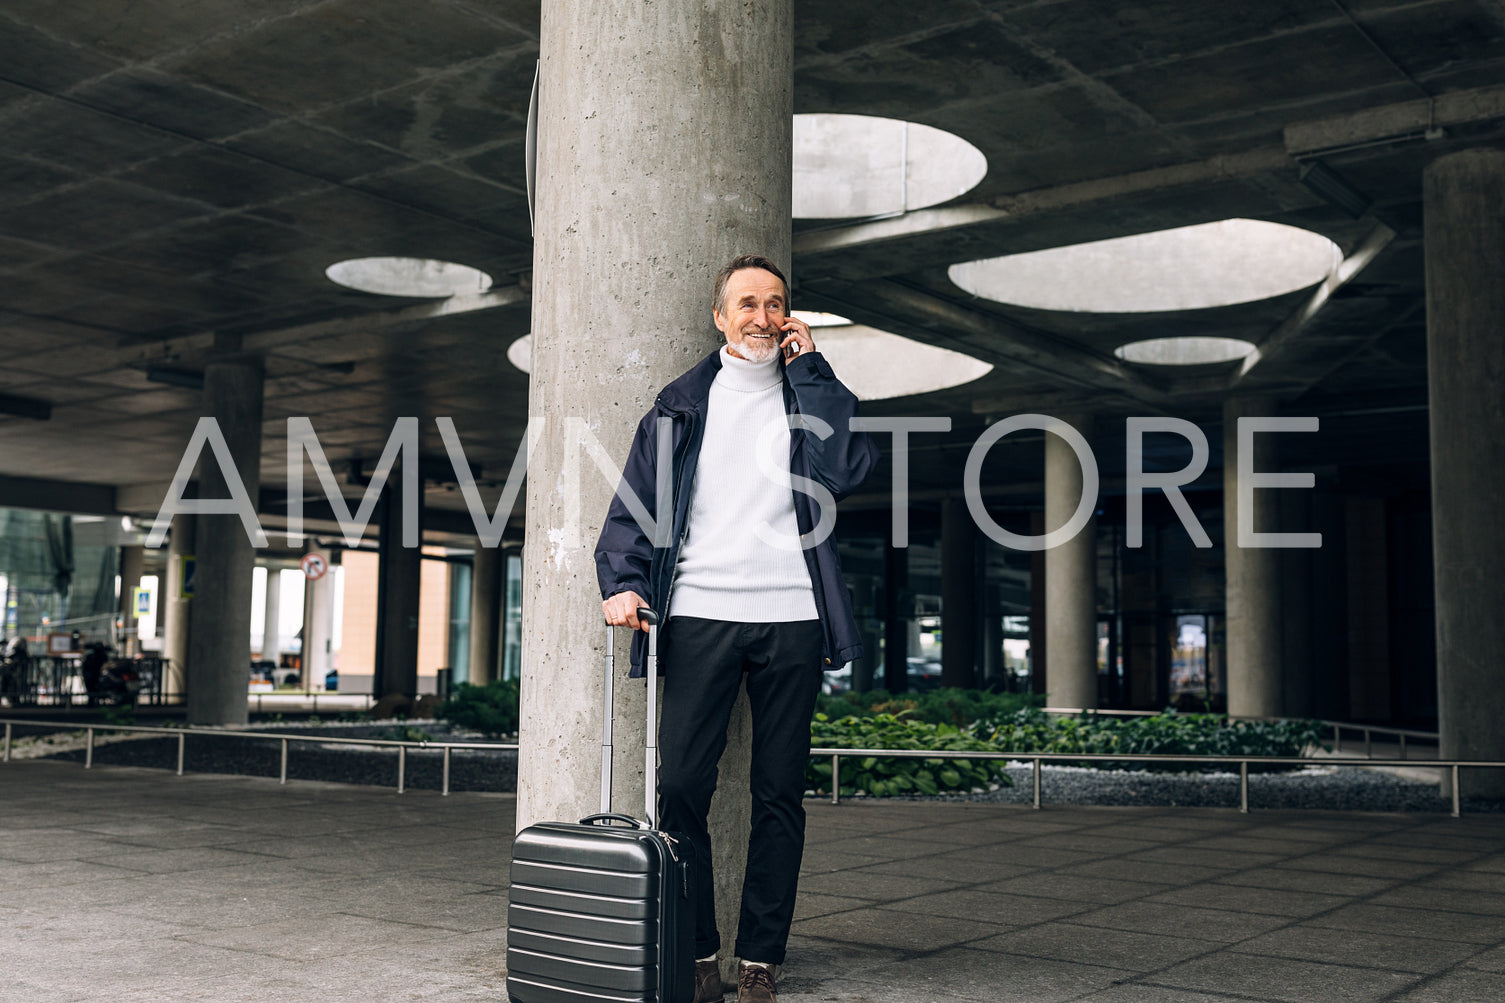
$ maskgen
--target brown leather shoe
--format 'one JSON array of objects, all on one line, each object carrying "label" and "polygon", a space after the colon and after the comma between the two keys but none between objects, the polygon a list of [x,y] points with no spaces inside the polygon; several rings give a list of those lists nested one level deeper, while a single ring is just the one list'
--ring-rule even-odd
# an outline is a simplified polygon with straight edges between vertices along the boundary
[{"label": "brown leather shoe", "polygon": [[765,967],[742,964],[739,969],[738,984],[738,1003],[776,1003],[776,988],[771,969]]},{"label": "brown leather shoe", "polygon": [[719,976],[719,961],[697,961],[695,968],[695,989],[693,1003],[722,1003],[724,996],[723,986]]}]

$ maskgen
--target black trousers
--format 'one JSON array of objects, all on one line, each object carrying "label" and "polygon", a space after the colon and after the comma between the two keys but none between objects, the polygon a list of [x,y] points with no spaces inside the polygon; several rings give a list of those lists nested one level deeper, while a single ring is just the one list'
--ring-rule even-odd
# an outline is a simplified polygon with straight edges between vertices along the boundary
[{"label": "black trousers", "polygon": [[693,845],[692,879],[696,921],[696,958],[707,957],[721,949],[715,915],[707,816],[717,780],[731,710],[745,674],[753,724],[750,781],[752,804],[751,828],[735,955],[743,959],[782,964],[792,918],[804,841],[805,815],[802,803],[810,744],[810,724],[821,679],[823,630],[818,620],[778,623],[738,623],[674,616],[661,631],[659,649],[665,677],[659,743],[658,794],[662,828],[685,835]]}]

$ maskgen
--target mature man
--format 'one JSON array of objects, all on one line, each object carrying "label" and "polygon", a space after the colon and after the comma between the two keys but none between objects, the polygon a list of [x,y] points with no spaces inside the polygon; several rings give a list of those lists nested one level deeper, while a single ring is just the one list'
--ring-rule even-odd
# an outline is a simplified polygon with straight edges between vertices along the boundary
[{"label": "mature man", "polygon": [[[878,455],[867,435],[849,428],[857,403],[816,350],[808,325],[788,314],[788,283],[767,258],[744,254],[720,270],[712,297],[713,319],[727,343],[663,389],[637,431],[623,475],[624,484],[655,514],[660,418],[672,422],[673,533],[657,547],[626,508],[620,491],[611,504],[595,555],[606,621],[643,629],[635,610],[647,605],[664,616],[659,655],[665,681],[659,739],[658,789],[661,827],[686,834],[693,846],[697,1003],[714,1003],[724,998],[715,960],[722,945],[715,921],[707,818],[732,707],[744,676],[753,718],[751,778],[752,824],[736,945],[739,1003],[774,1003],[773,966],[783,964],[804,841],[803,789],[812,714],[822,672],[862,655],[859,637],[824,508],[863,483]],[[644,637],[634,633],[632,675],[643,672]]]}]

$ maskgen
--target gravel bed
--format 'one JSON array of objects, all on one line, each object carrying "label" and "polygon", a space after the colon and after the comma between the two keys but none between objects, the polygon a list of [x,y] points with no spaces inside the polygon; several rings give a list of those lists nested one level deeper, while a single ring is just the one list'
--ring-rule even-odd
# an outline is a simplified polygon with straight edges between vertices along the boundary
[{"label": "gravel bed", "polygon": [[[1450,812],[1451,802],[1439,794],[1437,784],[1372,770],[1320,765],[1292,772],[1250,774],[1250,809],[1317,809],[1343,811]],[[1237,773],[1180,773],[1092,769],[1046,765],[1042,771],[1042,804],[1059,805],[1238,807],[1239,782]],[[398,750],[367,748],[338,743],[340,737],[397,738],[393,725],[255,725],[253,731],[280,730],[335,739],[325,744],[290,744],[288,779],[396,787]],[[273,740],[235,739],[190,734],[185,750],[185,771],[277,777],[280,764],[280,743]],[[517,753],[505,750],[459,751],[452,752],[450,788],[455,791],[513,792],[516,788]],[[172,770],[176,769],[177,738],[144,737],[95,746],[94,763],[101,765],[126,765]],[[1030,804],[1032,799],[1033,767],[1022,762],[1006,768],[1015,785],[981,793],[931,796],[911,795],[888,800]],[[415,789],[440,790],[442,785],[442,753],[437,750],[408,750],[405,785]],[[443,722],[408,722],[437,740],[484,741],[480,736],[450,731]],[[1464,799],[1464,812],[1501,811],[1505,803]],[[83,762],[82,747],[51,753],[48,758]]]},{"label": "gravel bed", "polygon": [[[1249,800],[1251,810],[1318,809],[1341,811],[1451,812],[1451,800],[1440,795],[1438,784],[1368,769],[1323,765],[1283,773],[1250,773]],[[1239,807],[1239,778],[1237,773],[1175,773],[1126,770],[1105,770],[1045,765],[1042,769],[1042,805],[1071,805]],[[1010,764],[1006,771],[1015,784],[984,793],[905,797],[901,800],[939,800],[955,802],[1031,803],[1033,798],[1033,766],[1026,764]],[[1465,799],[1462,805],[1464,812],[1499,811],[1505,808],[1500,802]]]}]

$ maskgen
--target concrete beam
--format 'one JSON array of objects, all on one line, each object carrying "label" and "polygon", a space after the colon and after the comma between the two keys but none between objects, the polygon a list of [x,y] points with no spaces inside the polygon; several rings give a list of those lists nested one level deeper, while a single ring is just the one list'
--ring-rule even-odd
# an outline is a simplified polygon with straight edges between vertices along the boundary
[{"label": "concrete beam", "polygon": [[[1372,228],[1363,240],[1313,292],[1307,300],[1274,330],[1247,356],[1229,381],[1229,389],[1242,388],[1257,380],[1260,373],[1269,371],[1271,360],[1279,358],[1298,338],[1339,290],[1354,280],[1396,237],[1395,231],[1383,223],[1375,221]],[[1321,379],[1318,373],[1300,385],[1303,390]]]},{"label": "concrete beam", "polygon": [[1284,130],[1285,148],[1292,158],[1307,160],[1375,146],[1437,138],[1436,130],[1505,118],[1505,87],[1498,86],[1441,94],[1431,99],[1419,99],[1371,108],[1345,115],[1289,125]]},{"label": "concrete beam", "polygon": [[[455,315],[528,304],[530,293],[520,285],[510,285],[471,295],[458,295],[390,310],[376,311],[311,323],[247,333],[240,337],[240,350],[250,353],[268,352],[281,347],[354,333],[371,333]],[[113,354],[113,360],[118,366],[139,368],[180,363],[216,347],[216,332],[196,332],[172,337],[128,338]]]},{"label": "concrete beam", "polygon": [[1109,177],[1026,191],[980,203],[970,203],[914,211],[879,220],[869,220],[802,232],[795,237],[793,247],[796,258],[1022,221],[1027,218],[1110,200],[1295,169],[1294,162],[1375,145],[1425,138],[1429,130],[1505,118],[1505,87],[1488,87],[1436,96],[1435,101],[1414,100],[1286,126],[1281,147],[1273,146]]},{"label": "concrete beam", "polygon": [[110,485],[60,481],[4,475],[0,475],[0,507],[95,515],[117,513],[117,488]]},{"label": "concrete beam", "polygon": [[1166,399],[1164,390],[1119,361],[1012,322],[998,315],[981,312],[888,279],[849,283],[834,279],[817,279],[803,285],[801,290],[845,317],[940,347],[961,351],[997,365],[1025,366],[1072,386],[1113,394],[1157,410]]},{"label": "concrete beam", "polygon": [[1269,146],[1244,152],[1111,177],[1037,189],[995,199],[988,203],[975,203],[920,210],[886,219],[799,233],[793,245],[796,258],[992,225],[1019,222],[1029,217],[1123,197],[1240,178],[1294,167],[1284,148]]}]

